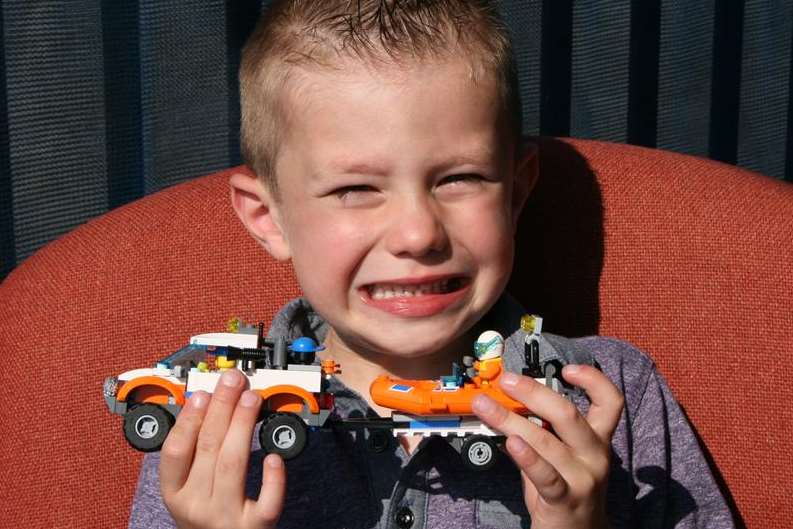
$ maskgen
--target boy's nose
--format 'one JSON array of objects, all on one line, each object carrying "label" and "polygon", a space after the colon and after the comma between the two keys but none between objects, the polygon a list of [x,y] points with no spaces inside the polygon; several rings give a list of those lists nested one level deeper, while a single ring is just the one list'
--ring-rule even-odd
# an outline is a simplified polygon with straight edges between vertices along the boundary
[{"label": "boy's nose", "polygon": [[408,205],[404,205],[395,212],[395,219],[386,237],[386,249],[395,256],[404,255],[416,257],[424,256],[434,252],[440,252],[446,249],[448,244],[448,236],[444,225],[434,205],[428,201],[424,202],[419,201]]}]

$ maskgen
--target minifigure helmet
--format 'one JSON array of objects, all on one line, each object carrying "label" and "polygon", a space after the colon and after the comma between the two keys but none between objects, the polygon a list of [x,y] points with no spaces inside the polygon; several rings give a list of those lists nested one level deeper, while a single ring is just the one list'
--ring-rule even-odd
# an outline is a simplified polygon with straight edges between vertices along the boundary
[{"label": "minifigure helmet", "polygon": [[320,346],[312,339],[308,337],[300,337],[292,342],[289,348],[291,350],[294,352],[307,353],[312,353],[323,350],[325,346]]},{"label": "minifigure helmet", "polygon": [[474,351],[475,355],[478,360],[486,360],[500,357],[504,351],[504,339],[501,334],[496,331],[489,330],[482,333],[478,338],[474,346]]}]

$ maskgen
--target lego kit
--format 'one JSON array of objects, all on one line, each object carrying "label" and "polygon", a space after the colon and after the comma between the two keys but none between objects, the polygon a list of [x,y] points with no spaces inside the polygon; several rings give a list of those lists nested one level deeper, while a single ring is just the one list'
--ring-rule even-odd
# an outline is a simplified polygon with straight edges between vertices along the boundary
[{"label": "lego kit", "polygon": [[[203,334],[191,337],[188,344],[150,368],[136,369],[105,379],[103,391],[110,412],[124,416],[123,429],[125,438],[132,447],[144,453],[160,449],[185,401],[195,391],[213,392],[222,372],[228,369],[240,369],[249,380],[250,389],[258,393],[263,400],[259,440],[263,451],[277,453],[286,460],[297,457],[306,446],[308,428],[339,428],[379,430],[396,435],[441,436],[460,454],[466,466],[478,470],[488,469],[494,464],[504,435],[479,421],[470,406],[475,395],[485,394],[510,410],[547,428],[541,420],[530,415],[525,406],[502,393],[497,382],[502,370],[503,337],[495,331],[483,332],[474,345],[474,356],[462,356],[462,366],[454,362],[451,374],[432,380],[401,380],[382,375],[371,382],[370,391],[373,402],[392,410],[391,417],[342,419],[332,415],[334,398],[328,390],[330,377],[340,372],[340,366],[330,359],[318,361],[315,354],[323,348],[309,338],[266,340],[263,334],[263,325],[247,325],[235,319],[229,322],[227,332]],[[520,321],[524,333],[525,366],[522,372],[559,392],[565,391],[559,378],[561,365],[549,362],[541,365],[539,358],[542,318],[527,315]]]}]

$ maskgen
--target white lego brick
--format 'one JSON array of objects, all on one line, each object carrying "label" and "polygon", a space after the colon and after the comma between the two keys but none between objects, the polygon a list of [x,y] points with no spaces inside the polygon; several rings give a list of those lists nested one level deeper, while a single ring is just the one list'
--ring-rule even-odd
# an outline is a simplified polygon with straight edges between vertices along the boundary
[{"label": "white lego brick", "polygon": [[155,376],[167,380],[176,384],[181,384],[182,382],[177,378],[170,374],[170,369],[168,374],[162,375],[158,372],[159,370],[151,368],[139,368],[122,373],[117,377],[119,381],[127,382],[141,377],[150,376]]},{"label": "white lego brick", "polygon": [[188,377],[186,391],[190,393],[201,390],[209,393],[213,393],[215,388],[218,384],[221,373],[219,372],[208,372],[192,371],[192,369]]},{"label": "white lego brick", "polygon": [[316,365],[290,364],[288,364],[287,369],[290,371],[294,371],[317,372],[321,372],[323,367]]},{"label": "white lego brick", "polygon": [[219,347],[230,346],[241,348],[256,348],[258,341],[258,336],[256,335],[233,333],[208,333],[194,336],[190,338],[190,344]]},{"label": "white lego brick", "polygon": [[[246,375],[250,382],[250,390],[262,390],[279,385],[290,385],[299,387],[311,393],[316,393],[320,392],[322,376],[320,371],[296,371],[265,369],[257,369],[253,375]],[[187,383],[187,392],[202,390],[213,394],[222,372],[199,372],[191,371]]]}]

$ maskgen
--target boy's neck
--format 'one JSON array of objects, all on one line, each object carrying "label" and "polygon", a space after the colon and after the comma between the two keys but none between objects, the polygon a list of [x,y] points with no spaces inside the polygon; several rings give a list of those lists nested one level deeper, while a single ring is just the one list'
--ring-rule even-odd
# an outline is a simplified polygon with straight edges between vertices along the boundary
[{"label": "boy's neck", "polygon": [[472,354],[470,344],[467,348],[462,345],[474,343],[464,337],[444,350],[431,355],[414,358],[406,358],[369,351],[360,351],[348,346],[331,328],[324,343],[325,349],[320,357],[332,359],[341,365],[341,374],[337,376],[345,385],[359,393],[374,409],[382,414],[384,410],[374,404],[369,393],[369,386],[377,376],[387,375],[396,379],[433,379],[452,373],[452,362],[460,362],[463,356]]}]

